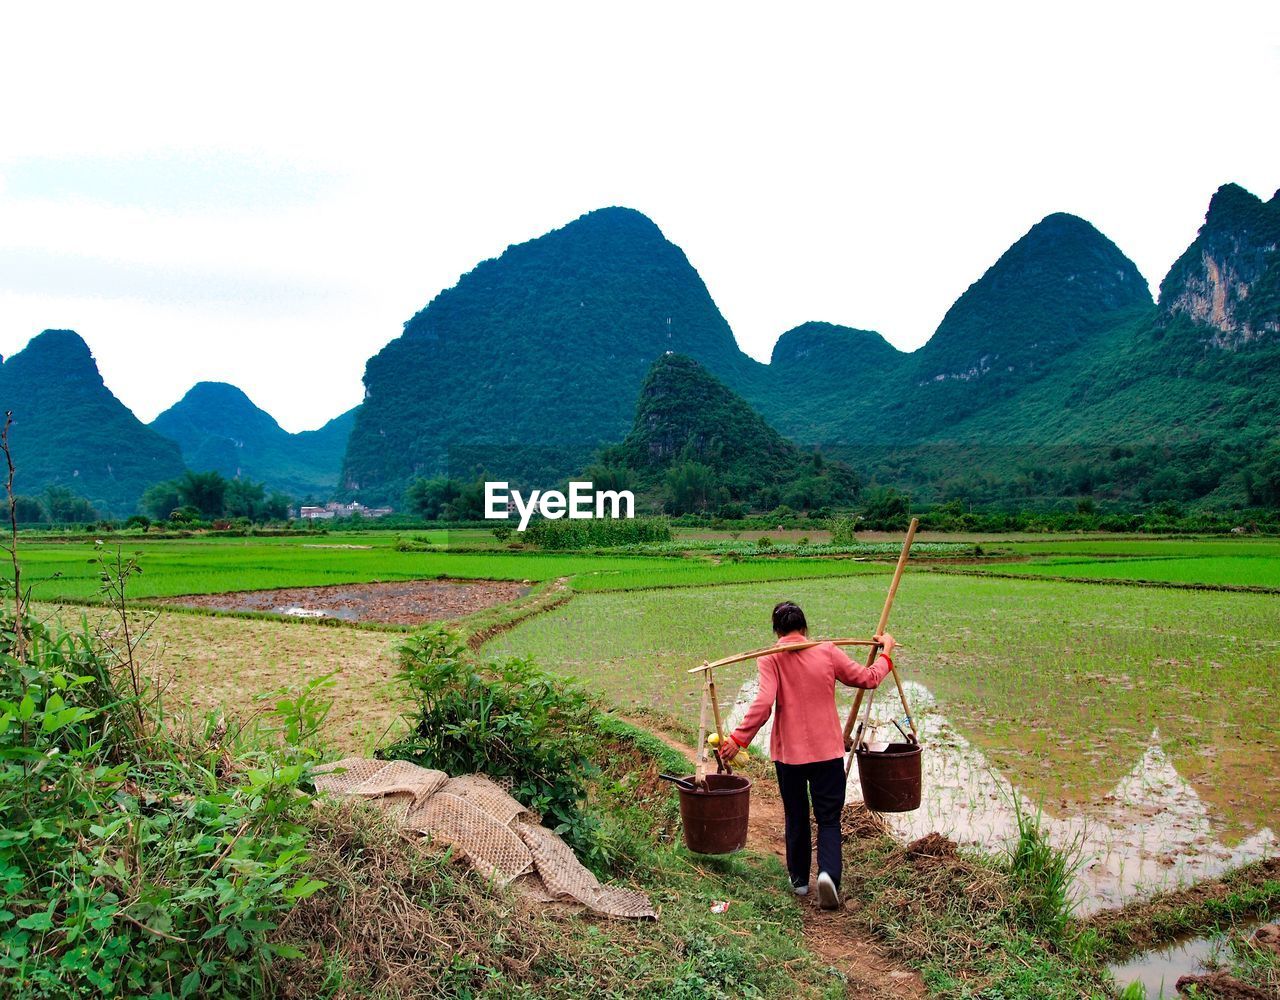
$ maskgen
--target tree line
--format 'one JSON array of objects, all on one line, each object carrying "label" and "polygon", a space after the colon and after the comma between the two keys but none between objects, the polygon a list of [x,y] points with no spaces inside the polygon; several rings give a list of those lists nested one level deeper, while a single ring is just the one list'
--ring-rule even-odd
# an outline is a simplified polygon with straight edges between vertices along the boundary
[{"label": "tree line", "polygon": [[196,472],[188,470],[179,478],[154,484],[145,491],[140,502],[141,510],[153,520],[180,523],[221,520],[246,520],[256,523],[288,519],[292,498],[278,491],[268,492],[265,484],[241,478],[229,479],[216,471]]}]

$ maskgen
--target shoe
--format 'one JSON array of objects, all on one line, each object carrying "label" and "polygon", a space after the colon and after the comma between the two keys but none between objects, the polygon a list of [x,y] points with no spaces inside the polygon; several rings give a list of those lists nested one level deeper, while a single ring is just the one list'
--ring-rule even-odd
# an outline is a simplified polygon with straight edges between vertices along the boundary
[{"label": "shoe", "polygon": [[809,895],[809,887],[807,883],[799,884],[793,882],[792,887],[793,893],[797,896],[803,897]]},{"label": "shoe", "polygon": [[819,873],[817,880],[817,887],[819,904],[822,909],[831,910],[837,909],[840,905],[839,894],[834,882],[825,871]]}]

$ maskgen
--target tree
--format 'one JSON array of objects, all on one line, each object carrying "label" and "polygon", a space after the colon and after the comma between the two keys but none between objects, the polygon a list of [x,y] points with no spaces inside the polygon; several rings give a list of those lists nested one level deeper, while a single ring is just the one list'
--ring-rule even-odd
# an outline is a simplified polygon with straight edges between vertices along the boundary
[{"label": "tree", "polygon": [[664,477],[669,511],[675,514],[706,511],[713,501],[715,489],[715,475],[710,467],[696,462],[686,461],[672,467]]},{"label": "tree", "polygon": [[28,496],[19,495],[14,497],[16,518],[19,523],[42,523],[47,521],[46,511],[40,501],[36,498]]},{"label": "tree", "polygon": [[582,479],[591,482],[595,490],[612,491],[633,490],[634,477],[631,470],[620,464],[607,464],[597,463],[588,466],[582,473]]},{"label": "tree", "polygon": [[263,484],[237,478],[226,483],[222,512],[226,516],[232,518],[247,518],[251,520],[260,520],[264,518],[266,505],[265,488]]},{"label": "tree", "polygon": [[865,496],[864,518],[868,526],[884,530],[896,530],[905,527],[910,513],[910,498],[895,489],[888,487],[869,491]]},{"label": "tree", "polygon": [[98,520],[99,514],[85,498],[76,495],[64,487],[58,486],[50,486],[46,488],[44,499],[44,508],[49,520],[55,523],[71,522],[86,523]]},{"label": "tree", "polygon": [[143,494],[139,503],[142,510],[154,520],[159,521],[167,520],[173,512],[182,506],[182,502],[176,480],[170,480],[152,484]]},{"label": "tree", "polygon": [[444,476],[429,479],[420,477],[411,482],[404,495],[405,505],[409,511],[427,520],[437,520],[445,517],[445,506],[458,499],[462,492],[460,483]]},{"label": "tree", "polygon": [[484,480],[477,480],[461,487],[456,497],[447,503],[444,508],[443,515],[447,520],[468,521],[478,521],[484,519]]},{"label": "tree", "polygon": [[263,510],[265,520],[282,521],[288,518],[292,500],[288,495],[278,491],[273,491],[266,499]]},{"label": "tree", "polygon": [[1257,460],[1245,470],[1243,479],[1250,503],[1280,508],[1280,439],[1266,448]]},{"label": "tree", "polygon": [[222,516],[229,482],[217,471],[195,472],[189,470],[175,482],[182,506],[194,507],[203,518],[213,518]]}]

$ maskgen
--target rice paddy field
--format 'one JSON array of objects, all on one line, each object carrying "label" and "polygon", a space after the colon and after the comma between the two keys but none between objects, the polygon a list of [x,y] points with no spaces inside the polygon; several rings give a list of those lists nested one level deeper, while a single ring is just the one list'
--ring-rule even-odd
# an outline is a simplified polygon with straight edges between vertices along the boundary
[{"label": "rice paddy field", "polygon": [[137,599],[333,584],[440,578],[506,580],[541,582],[569,576],[576,590],[605,590],[677,586],[700,586],[783,578],[796,579],[886,572],[885,563],[846,558],[763,556],[749,552],[733,561],[712,553],[698,558],[620,554],[554,553],[448,547],[442,533],[404,549],[402,540],[391,534],[372,534],[321,538],[200,538],[151,540],[138,536],[123,539],[67,541],[34,540],[21,546],[25,585],[37,601],[92,601],[100,594],[100,558],[137,558],[143,571],[132,583],[129,591]]},{"label": "rice paddy field", "polygon": [[[1081,840],[1091,854],[1078,891],[1096,908],[1171,884],[1191,882],[1277,852],[1280,777],[1280,541],[1252,538],[924,537],[919,542],[895,606],[890,628],[903,644],[897,660],[929,749],[925,806],[900,832],[929,823],[960,840],[993,851],[1008,836],[1012,803],[1040,810],[1060,844]],[[704,661],[769,644],[769,609],[784,597],[804,606],[814,635],[868,635],[879,615],[898,542],[872,535],[841,551],[815,532],[738,535],[684,532],[671,544],[640,552],[541,552],[503,548],[485,532],[368,533],[278,538],[28,540],[23,546],[24,581],[49,616],[94,618],[102,556],[137,557],[142,570],[129,589],[140,604],[188,595],[417,580],[516,581],[555,596],[483,632],[488,657],[529,656],[550,671],[575,677],[603,700],[626,711],[648,710],[690,730],[696,725],[699,691],[686,670]],[[172,678],[171,696],[198,710],[252,711],[258,695],[333,673],[331,735],[339,745],[361,752],[397,721],[402,708],[392,681],[399,627],[356,624],[191,612],[165,605],[147,643],[158,669]],[[751,698],[755,664],[745,662],[718,675],[723,712],[732,719]],[[902,712],[889,686],[876,702],[880,723]],[[478,623],[464,618],[460,626],[480,636]]]},{"label": "rice paddy field", "polygon": [[[1280,674],[1280,608],[1270,595],[1218,593],[910,573],[901,586],[890,629],[905,644],[898,657],[902,678],[923,684],[959,732],[1034,799],[1067,811],[1098,800],[1138,763],[1155,734],[1172,763],[1214,810],[1225,836],[1243,836],[1271,823],[1280,806]],[[619,704],[673,714],[690,726],[696,722],[698,690],[686,671],[701,662],[769,644],[768,611],[777,600],[792,599],[804,606],[814,635],[861,634],[877,619],[886,586],[883,578],[864,576],[839,580],[793,581],[720,588],[586,595],[521,625],[490,643],[493,655],[528,655],[573,675]],[[731,694],[756,673],[753,662],[721,670],[720,687]]]},{"label": "rice paddy field", "polygon": [[998,571],[1040,576],[1270,590],[1280,592],[1280,541],[1221,538],[1193,540],[1171,539],[1093,539],[1006,543],[1005,551],[1028,561],[998,565]]}]

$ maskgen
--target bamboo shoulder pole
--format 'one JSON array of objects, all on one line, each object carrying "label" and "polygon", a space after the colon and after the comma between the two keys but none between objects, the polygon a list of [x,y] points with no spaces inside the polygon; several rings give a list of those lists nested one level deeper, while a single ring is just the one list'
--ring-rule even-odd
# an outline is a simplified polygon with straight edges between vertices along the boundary
[{"label": "bamboo shoulder pole", "polygon": [[873,647],[877,645],[873,639],[834,638],[836,639],[816,639],[798,643],[780,644],[765,648],[735,655],[689,669],[688,674],[704,672],[723,666],[755,659],[778,652],[804,650],[823,643],[830,643],[837,646],[864,646]]},{"label": "bamboo shoulder pole", "polygon": [[899,584],[909,557],[910,551],[919,522],[917,518],[912,518],[898,560],[887,597],[882,612],[876,634],[882,634],[887,627],[890,614]]},{"label": "bamboo shoulder pole", "polygon": [[[887,626],[892,607],[901,578],[905,568],[918,526],[918,518],[912,518],[899,557],[875,635],[883,634]],[[856,719],[858,710],[862,703],[864,692],[860,690],[845,723],[843,734],[844,742],[848,744]],[[879,654],[880,647],[876,643],[869,653],[866,667],[872,666]],[[906,705],[905,696],[895,668],[893,673],[905,709]],[[915,732],[914,723],[907,708],[908,719],[911,723],[913,735]]]}]

